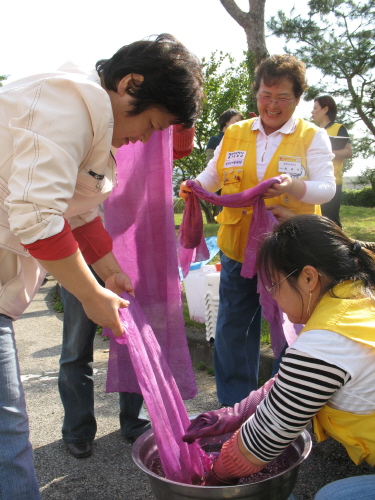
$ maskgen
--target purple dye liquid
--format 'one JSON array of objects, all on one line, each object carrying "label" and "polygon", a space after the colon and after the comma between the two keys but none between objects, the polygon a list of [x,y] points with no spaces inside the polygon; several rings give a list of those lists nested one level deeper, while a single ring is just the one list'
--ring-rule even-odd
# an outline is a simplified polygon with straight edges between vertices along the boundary
[{"label": "purple dye liquid", "polygon": [[269,479],[285,471],[296,462],[291,457],[287,455],[281,454],[281,455],[269,463],[260,471],[248,477],[242,478],[240,479],[239,484],[250,484]]},{"label": "purple dye liquid", "polygon": [[[278,457],[266,465],[262,470],[255,474],[240,479],[238,484],[241,485],[251,484],[269,479],[283,472],[293,465],[297,461],[298,457],[294,449],[292,448],[288,448]],[[202,447],[206,453],[211,463],[212,463],[218,458],[222,444],[217,443],[210,445],[206,445]],[[155,454],[150,460],[148,467],[151,471],[161,477],[165,477],[162,465],[158,454]]]}]

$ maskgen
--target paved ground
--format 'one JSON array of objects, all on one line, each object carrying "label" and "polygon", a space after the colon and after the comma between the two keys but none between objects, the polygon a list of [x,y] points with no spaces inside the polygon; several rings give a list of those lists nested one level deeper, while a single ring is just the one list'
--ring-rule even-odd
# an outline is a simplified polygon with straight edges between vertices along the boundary
[{"label": "paved ground", "polygon": [[[41,289],[23,316],[15,324],[17,343],[30,420],[31,440],[34,449],[35,463],[42,499],[81,500],[95,499],[106,500],[155,500],[146,476],[132,461],[131,446],[122,437],[119,431],[117,394],[105,394],[105,388],[108,344],[98,336],[95,342],[95,407],[98,424],[98,430],[93,457],[77,460],[68,454],[61,439],[61,427],[63,412],[57,388],[58,363],[61,343],[62,315],[54,312],[51,298],[57,283],[51,278]],[[341,446],[331,440],[318,445],[314,443],[312,455],[301,465],[295,493],[298,500],[312,500],[317,490],[328,482],[353,475],[373,473],[372,469],[365,465],[354,467]],[[186,402],[188,413],[192,414],[217,407],[214,378],[204,372],[195,370],[200,394],[193,400]]]}]

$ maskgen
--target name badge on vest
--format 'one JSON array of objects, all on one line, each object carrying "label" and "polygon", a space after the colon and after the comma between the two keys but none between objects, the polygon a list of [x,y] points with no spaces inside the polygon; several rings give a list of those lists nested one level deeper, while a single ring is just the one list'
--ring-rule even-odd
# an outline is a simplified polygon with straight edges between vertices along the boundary
[{"label": "name badge on vest", "polygon": [[295,178],[302,178],[305,174],[305,169],[302,165],[300,157],[286,156],[279,156],[278,169],[279,173],[286,173]]},{"label": "name badge on vest", "polygon": [[227,152],[225,162],[223,168],[230,168],[243,167],[246,154],[246,151],[236,151],[232,152]]},{"label": "name badge on vest", "polygon": [[246,151],[236,151],[232,152],[227,152],[226,157],[223,168],[223,179],[224,185],[233,183],[237,183],[241,181],[244,162],[246,154]]}]

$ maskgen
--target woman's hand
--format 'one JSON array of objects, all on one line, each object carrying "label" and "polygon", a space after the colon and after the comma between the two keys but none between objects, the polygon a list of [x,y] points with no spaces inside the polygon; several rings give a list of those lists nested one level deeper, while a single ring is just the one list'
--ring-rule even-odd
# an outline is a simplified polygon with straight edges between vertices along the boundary
[{"label": "woman's hand", "polygon": [[283,178],[281,183],[276,183],[272,184],[268,190],[264,193],[263,198],[268,199],[266,198],[271,198],[279,196],[284,193],[289,191],[292,185],[292,179],[289,175],[285,174],[283,174],[279,177]]},{"label": "woman's hand", "polygon": [[290,210],[282,206],[278,205],[269,205],[265,207],[268,210],[279,220],[283,220],[292,217],[296,214]]},{"label": "woman's hand", "polygon": [[[179,196],[184,200],[182,201],[186,202],[190,192],[191,192],[191,190],[186,184],[187,181],[183,181],[180,185]],[[201,186],[201,183],[198,181],[194,180],[193,183],[194,181],[197,185]]]}]

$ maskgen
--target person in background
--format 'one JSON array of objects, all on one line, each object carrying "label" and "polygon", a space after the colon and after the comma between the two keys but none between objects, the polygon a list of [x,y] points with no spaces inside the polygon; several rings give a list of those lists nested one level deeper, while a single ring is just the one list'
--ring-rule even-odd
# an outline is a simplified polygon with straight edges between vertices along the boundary
[{"label": "person in background", "polygon": [[[97,426],[94,409],[94,385],[92,364],[94,351],[94,340],[98,325],[86,315],[81,303],[75,296],[62,287],[61,293],[64,310],[63,331],[63,338],[58,383],[59,391],[64,410],[64,417],[62,429],[62,435],[68,450],[75,458],[85,458],[91,456],[93,451],[93,443],[97,430]],[[120,412],[119,416],[121,432],[129,441],[133,442],[144,432],[150,428],[150,422],[142,412],[143,400],[141,394],[126,392],[119,392],[119,399]],[[178,159],[188,155],[192,151],[195,128],[184,129],[182,125],[173,125],[173,159]],[[123,148],[129,147],[125,144]]]},{"label": "person in background", "polygon": [[[258,270],[263,284],[292,322],[305,325],[296,341],[286,350],[277,376],[232,409],[224,409],[208,412],[193,421],[183,439],[190,442],[199,437],[235,432],[231,439],[226,442],[206,481],[208,485],[235,484],[239,478],[256,473],[285,450],[312,420],[314,433],[319,443],[330,436],[342,444],[355,464],[365,462],[375,467],[375,370],[375,262],[374,245],[352,240],[330,219],[312,213],[291,217],[283,221],[265,238],[258,253]],[[344,480],[342,485],[333,483],[317,495],[316,500],[374,498],[375,475]],[[350,488],[344,496],[334,495],[336,489]]]},{"label": "person in background", "polygon": [[215,149],[220,143],[222,139],[227,128],[232,124],[245,119],[242,113],[236,109],[230,108],[222,113],[219,118],[219,125],[220,131],[218,135],[212,136],[209,140],[207,144],[206,151],[206,164],[213,158]]},{"label": "person in background", "polygon": [[333,198],[328,202],[321,205],[322,214],[332,220],[341,227],[341,223],[339,214],[341,201],[342,191],[343,165],[344,160],[352,158],[352,148],[347,130],[344,125],[335,122],[337,113],[337,107],[336,103],[332,97],[328,95],[325,95],[315,98],[312,113],[311,112],[313,121],[326,130],[330,138],[332,145],[332,150],[335,155],[333,162],[336,185],[336,192]]},{"label": "person in background", "polygon": [[[319,205],[330,200],[335,193],[331,146],[325,131],[304,120],[295,117],[294,113],[302,95],[307,86],[305,64],[290,55],[274,55],[264,60],[256,69],[253,90],[257,100],[259,117],[238,122],[228,128],[211,161],[195,181],[205,189],[213,193],[222,187],[222,195],[238,193],[255,186],[261,181],[278,175],[282,175],[282,183],[272,185],[265,194],[265,204],[285,206],[295,213],[314,213]],[[214,346],[214,366],[219,404],[226,406],[232,406],[258,387],[258,374],[260,351],[261,311],[257,289],[257,275],[250,279],[241,277],[242,266],[253,207],[231,208],[224,207],[216,220],[221,224],[218,235],[218,245],[221,251],[221,275],[219,291],[219,305]],[[180,187],[180,196],[186,200],[190,190],[184,181]]]},{"label": "person in background", "polygon": [[[112,254],[112,240],[106,232],[98,215],[98,207],[109,195],[116,178],[116,166],[111,150],[136,141],[146,142],[155,130],[163,130],[174,124],[183,124],[187,128],[194,124],[199,113],[202,99],[202,76],[200,61],[171,35],[163,34],[152,40],[138,41],[123,47],[109,59],[99,61],[92,72],[86,73],[75,66],[67,65],[54,72],[33,75],[7,84],[0,89],[0,181],[3,194],[0,199],[0,496],[5,499],[40,500],[40,495],[33,463],[26,406],[18,362],[13,323],[25,310],[48,272],[81,303],[86,315],[92,322],[111,329],[116,337],[123,333],[118,313],[119,309],[129,304],[119,296],[124,291],[133,293],[132,283]],[[101,286],[90,271],[89,264],[105,285]]]}]

